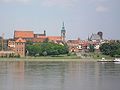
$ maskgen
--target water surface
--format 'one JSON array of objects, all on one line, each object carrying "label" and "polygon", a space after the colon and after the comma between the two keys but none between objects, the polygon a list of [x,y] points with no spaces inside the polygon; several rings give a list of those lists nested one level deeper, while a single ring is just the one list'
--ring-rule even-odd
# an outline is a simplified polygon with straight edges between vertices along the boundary
[{"label": "water surface", "polygon": [[120,63],[108,63],[90,62],[0,62],[0,90],[120,90]]}]

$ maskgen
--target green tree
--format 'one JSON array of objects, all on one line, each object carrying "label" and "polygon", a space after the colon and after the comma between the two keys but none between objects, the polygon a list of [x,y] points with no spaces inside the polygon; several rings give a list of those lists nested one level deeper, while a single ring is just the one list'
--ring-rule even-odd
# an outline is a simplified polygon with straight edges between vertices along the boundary
[{"label": "green tree", "polygon": [[45,51],[41,54],[43,54],[43,56],[47,56],[47,52]]},{"label": "green tree", "polygon": [[50,42],[44,42],[39,44],[29,45],[27,47],[27,51],[28,51],[30,56],[36,56],[36,53],[38,55],[39,53],[39,57],[41,55],[45,56],[44,52],[48,54],[46,55],[53,55],[66,54],[68,53],[68,46],[66,45],[61,45]]},{"label": "green tree", "polygon": [[31,41],[27,41],[26,44],[26,46],[33,45],[33,42]]},{"label": "green tree", "polygon": [[28,51],[28,55],[32,56],[36,56],[38,53],[39,55],[43,52],[41,52],[41,48],[40,48],[39,44],[34,44],[36,45],[30,45],[26,47],[27,51]]},{"label": "green tree", "polygon": [[94,45],[90,44],[89,47],[89,52],[94,52],[95,50]]},{"label": "green tree", "polygon": [[105,43],[100,46],[100,51],[105,55],[110,55],[111,49],[111,47],[109,43]]},{"label": "green tree", "polygon": [[100,51],[105,55],[109,55],[113,57],[116,55],[119,55],[120,53],[120,43],[116,42],[117,43],[113,42],[115,43],[105,43],[100,46]]}]

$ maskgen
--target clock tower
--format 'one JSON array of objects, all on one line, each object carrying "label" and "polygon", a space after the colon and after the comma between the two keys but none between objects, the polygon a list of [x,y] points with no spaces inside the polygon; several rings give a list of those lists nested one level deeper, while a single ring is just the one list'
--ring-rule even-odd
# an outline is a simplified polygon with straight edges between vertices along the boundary
[{"label": "clock tower", "polygon": [[66,36],[66,32],[64,22],[63,23],[61,33],[62,42],[63,41],[65,41]]}]

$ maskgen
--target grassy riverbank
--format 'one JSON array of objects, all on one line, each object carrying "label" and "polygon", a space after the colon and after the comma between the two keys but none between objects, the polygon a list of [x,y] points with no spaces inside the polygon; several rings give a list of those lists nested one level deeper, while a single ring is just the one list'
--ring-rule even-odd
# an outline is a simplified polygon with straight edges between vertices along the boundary
[{"label": "grassy riverbank", "polygon": [[34,57],[28,56],[21,58],[0,58],[0,61],[97,61],[103,58],[103,57],[108,60],[112,60],[114,58],[105,55],[94,53],[89,53],[88,56],[83,57],[85,58],[81,58],[80,56],[73,55],[69,56],[65,55],[53,56],[46,56]]},{"label": "grassy riverbank", "polygon": [[0,61],[35,61],[46,62],[50,62],[48,61],[53,62],[60,62],[64,61],[62,62],[66,61],[64,62],[69,61],[97,61],[97,58],[96,60],[94,59],[47,59],[43,58],[45,59],[37,58],[33,58],[35,59],[31,58],[27,59],[28,58],[8,58],[10,59],[6,58],[0,58]]},{"label": "grassy riverbank", "polygon": [[0,58],[0,61],[49,61],[53,62],[62,61],[98,61],[95,59],[89,58],[85,58],[83,59],[77,56],[67,56],[61,57],[63,56],[59,57],[61,56],[57,57],[45,56],[47,57],[31,57],[17,58]]}]

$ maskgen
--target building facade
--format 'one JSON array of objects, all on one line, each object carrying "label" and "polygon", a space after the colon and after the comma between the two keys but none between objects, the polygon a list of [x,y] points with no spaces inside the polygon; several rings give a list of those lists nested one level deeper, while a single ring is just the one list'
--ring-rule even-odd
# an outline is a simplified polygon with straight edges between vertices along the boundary
[{"label": "building facade", "polygon": [[6,39],[2,39],[2,37],[0,37],[0,50],[1,50],[7,51],[8,49],[8,45],[7,47],[8,43],[8,40]]},{"label": "building facade", "polygon": [[8,50],[16,51],[15,50],[15,40],[13,39],[9,39],[8,42]]},{"label": "building facade", "polygon": [[26,41],[24,39],[20,38],[19,37],[16,41],[15,39],[15,53],[18,55],[20,55],[20,57],[25,57],[25,51],[26,53],[25,46]]}]

